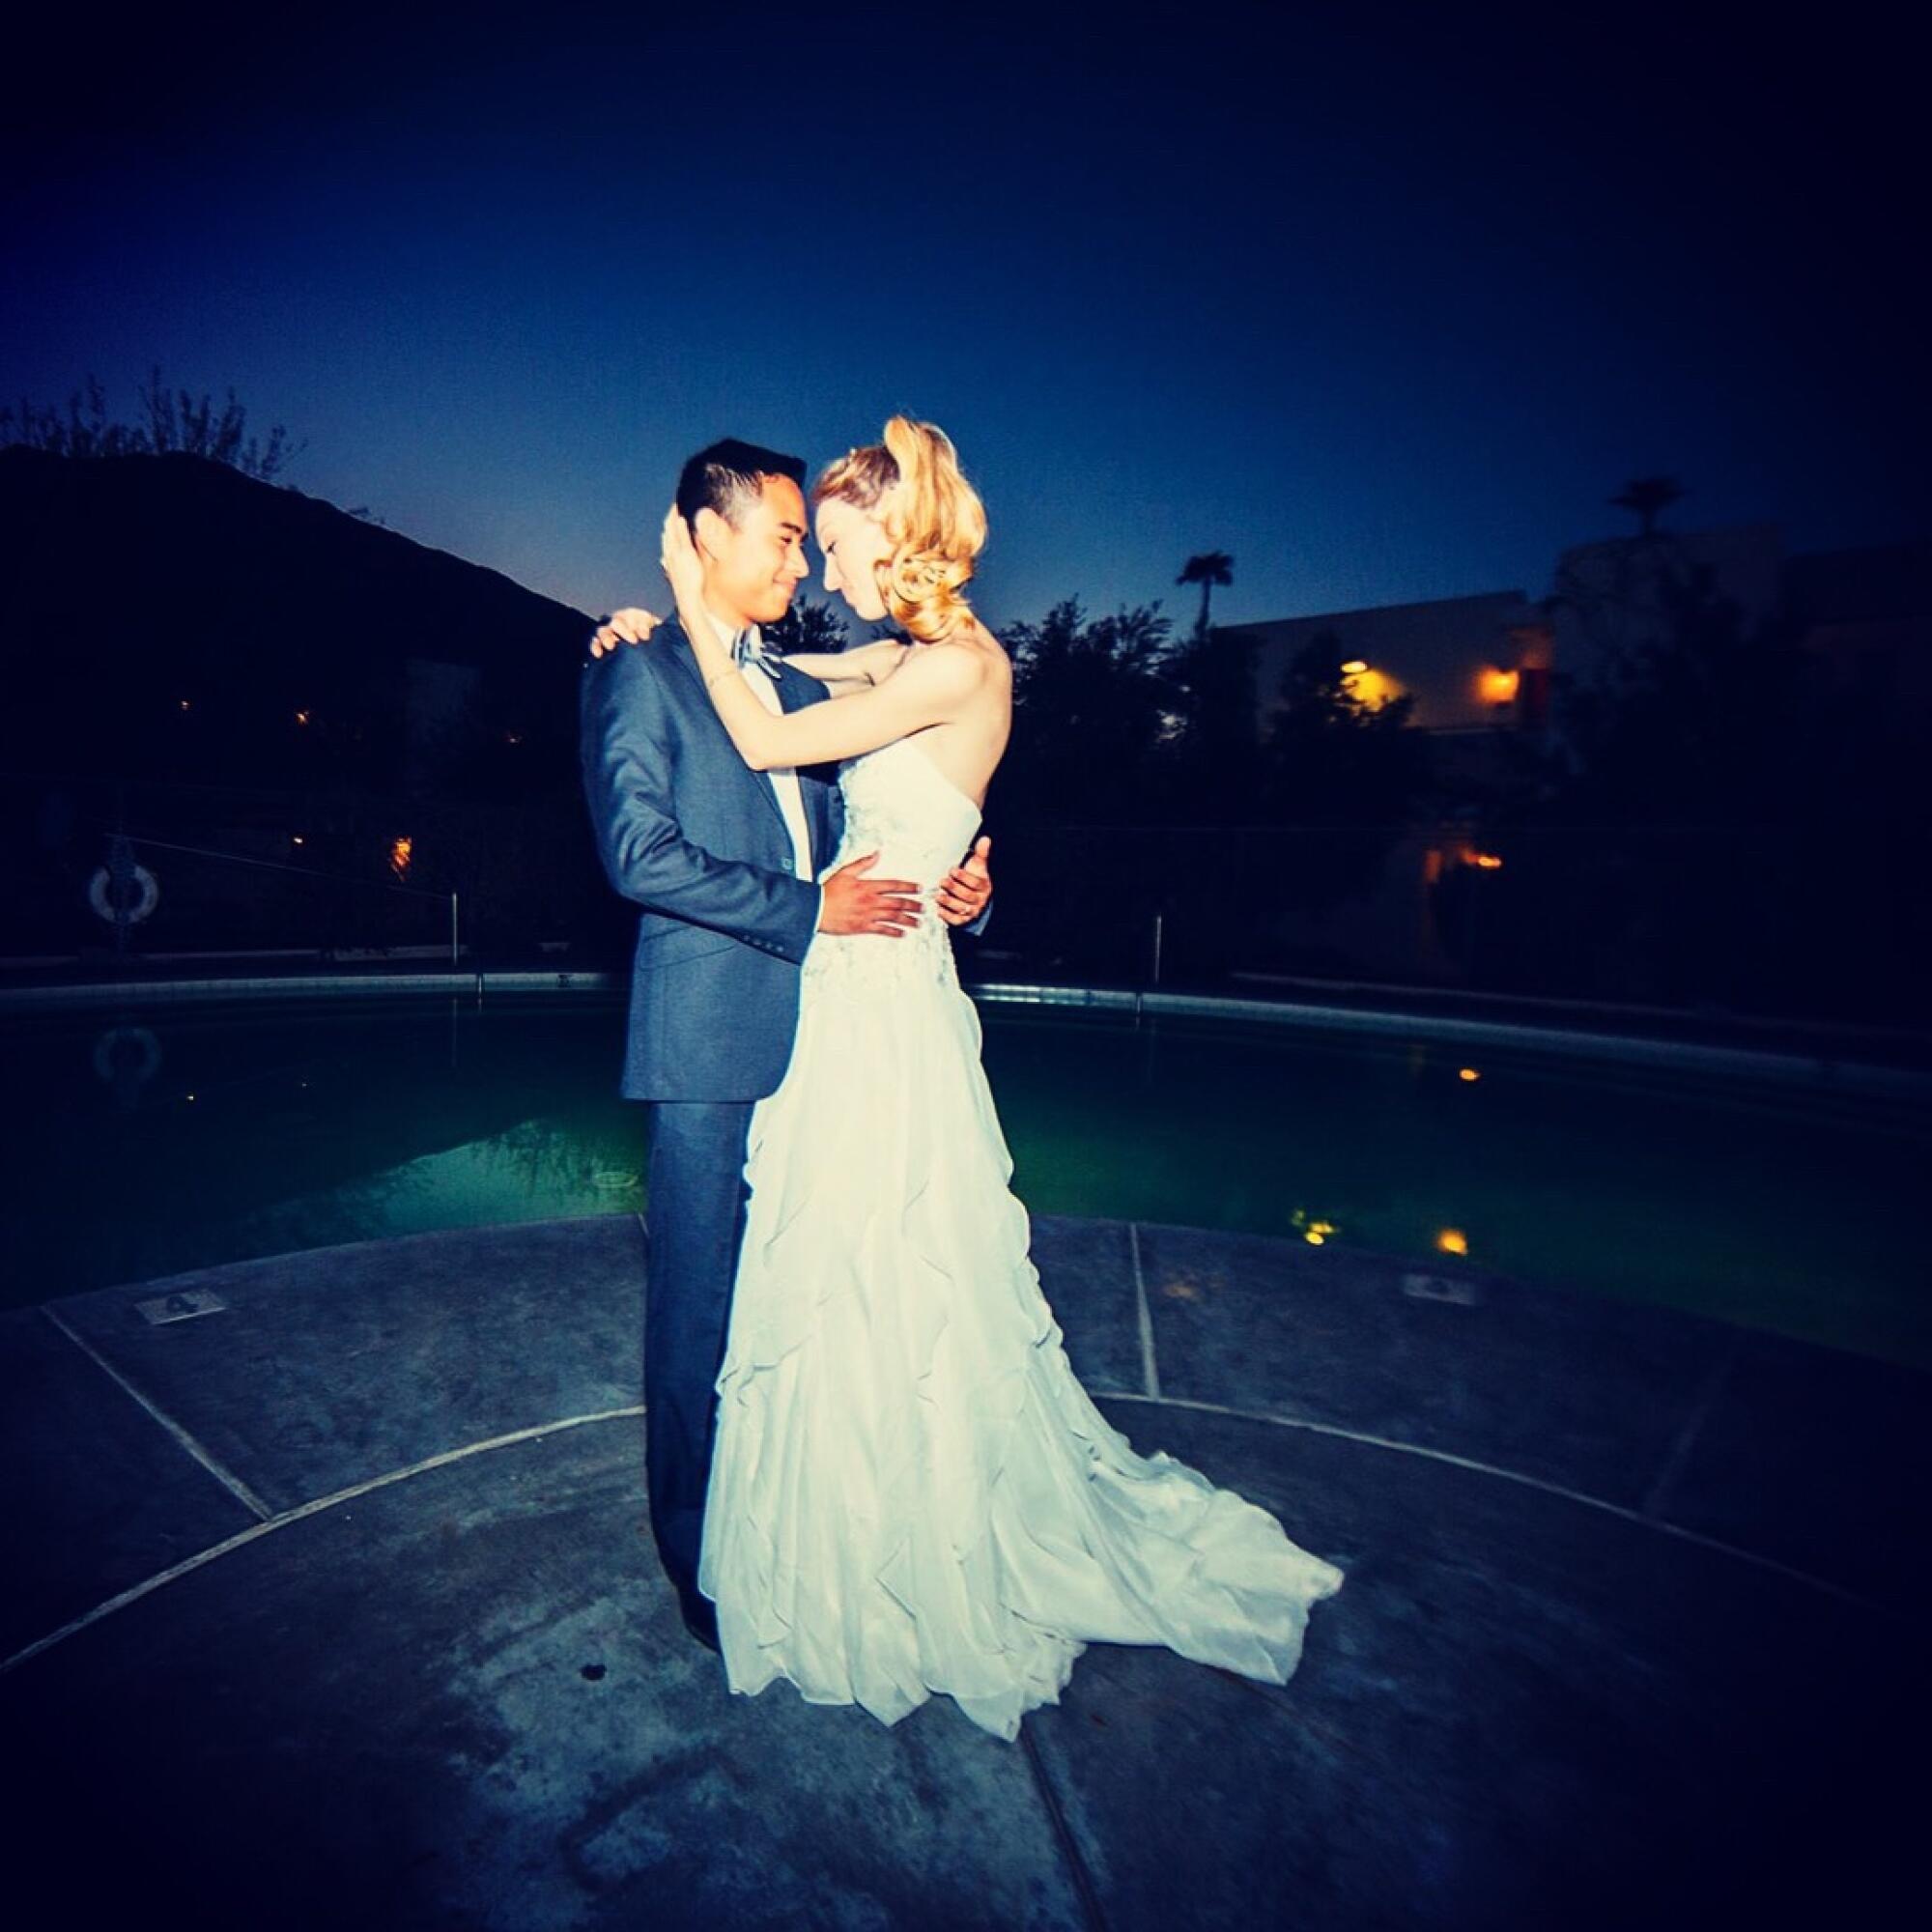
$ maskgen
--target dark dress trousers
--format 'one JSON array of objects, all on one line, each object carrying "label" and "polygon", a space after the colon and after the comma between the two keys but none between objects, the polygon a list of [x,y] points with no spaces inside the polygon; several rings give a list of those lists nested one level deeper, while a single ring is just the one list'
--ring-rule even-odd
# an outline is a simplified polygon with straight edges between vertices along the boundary
[{"label": "dark dress trousers", "polygon": [[[652,1105],[644,1362],[647,1478],[652,1526],[662,1560],[689,1618],[705,1613],[696,1584],[716,1413],[715,1379],[723,1360],[747,1197],[743,1177],[752,1106],[783,1079],[796,1030],[800,966],[818,923],[820,888],[795,875],[792,840],[771,781],[746,766],[718,719],[682,629],[673,620],[643,644],[585,662],[582,674],[581,749],[584,787],[600,859],[614,890],[642,908],[633,970],[621,1094]],[[843,827],[834,766],[798,772],[814,869],[830,863]],[[774,682],[785,711],[827,697],[826,686],[789,668]]]}]

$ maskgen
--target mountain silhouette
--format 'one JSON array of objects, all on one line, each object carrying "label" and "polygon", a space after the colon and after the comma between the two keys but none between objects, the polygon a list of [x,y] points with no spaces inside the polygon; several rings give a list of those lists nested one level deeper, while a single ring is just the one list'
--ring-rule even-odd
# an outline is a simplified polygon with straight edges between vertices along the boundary
[{"label": "mountain silhouette", "polygon": [[0,706],[0,772],[217,786],[304,787],[346,781],[382,790],[457,787],[505,797],[554,790],[569,781],[575,737],[575,696],[589,618],[486,568],[427,547],[289,488],[262,483],[225,466],[183,453],[78,459],[19,446],[0,449],[0,658],[8,702]]}]

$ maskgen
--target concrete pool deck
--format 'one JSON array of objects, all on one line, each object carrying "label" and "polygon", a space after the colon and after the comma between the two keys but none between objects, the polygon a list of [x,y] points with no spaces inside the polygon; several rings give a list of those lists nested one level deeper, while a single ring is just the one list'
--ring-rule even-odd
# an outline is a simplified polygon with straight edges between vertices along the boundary
[{"label": "concrete pool deck", "polygon": [[1349,1578],[1313,1615],[1301,1671],[1275,1690],[1153,1651],[1092,1646],[1064,1696],[1005,1746],[938,1697],[891,1731],[857,1710],[806,1707],[786,1686],[733,1699],[717,1660],[685,1635],[644,1526],[639,1336],[647,1236],[618,1217],[442,1234],[298,1254],[77,1295],[0,1317],[9,1588],[0,1600],[0,1721],[16,1777],[6,1832],[15,1924],[502,1928],[776,1925],[1658,1927],[1754,1910],[1768,1922],[1878,1923],[1915,1863],[1929,1684],[1920,1628],[1926,1569],[1925,1375],[1708,1321],[1331,1248],[1169,1227],[1037,1219],[1035,1254],[1076,1368],[1116,1427],[1259,1500]]}]

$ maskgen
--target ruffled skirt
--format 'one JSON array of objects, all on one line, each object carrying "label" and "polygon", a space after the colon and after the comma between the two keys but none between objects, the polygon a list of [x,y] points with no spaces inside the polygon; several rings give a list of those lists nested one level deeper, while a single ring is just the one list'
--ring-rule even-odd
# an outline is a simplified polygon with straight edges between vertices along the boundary
[{"label": "ruffled skirt", "polygon": [[1309,1605],[1340,1588],[1342,1573],[1291,1542],[1274,1517],[1160,1452],[1144,1458],[1102,1417],[1075,1378],[1029,1255],[1029,1218],[1009,1187],[1012,1168],[981,1065],[979,1015],[953,979],[950,953],[922,941],[818,940],[808,967],[793,1058],[781,1088],[754,1110],[746,1173],[753,1190],[724,1360],[698,1583],[715,1605],[730,1689],[753,1694],[782,1676],[811,1703],[856,1703],[891,1725],[936,1692],[951,1695],[977,1724],[1010,1742],[1026,1710],[1056,1700],[1087,1641],[1166,1645],[1188,1658],[1279,1685],[1296,1668]]}]

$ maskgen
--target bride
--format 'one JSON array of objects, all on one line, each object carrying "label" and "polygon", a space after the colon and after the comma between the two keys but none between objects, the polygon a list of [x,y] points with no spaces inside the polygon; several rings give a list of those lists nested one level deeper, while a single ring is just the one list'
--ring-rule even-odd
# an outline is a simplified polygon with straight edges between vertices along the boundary
[{"label": "bride", "polygon": [[[1341,1572],[1292,1543],[1273,1517],[1161,1452],[1143,1458],[1105,1421],[1075,1378],[1029,1255],[1029,1227],[982,1067],[979,1023],[938,922],[922,922],[891,947],[820,933],[805,957],[796,1042],[782,1084],[754,1109],[745,1174],[751,1192],[719,1395],[697,1587],[713,1602],[730,1689],[754,1694],[781,1676],[812,1703],[856,1704],[892,1725],[938,1690],[987,1731],[1011,1742],[1027,1710],[1057,1699],[1087,1641],[1166,1645],[1190,1659],[1279,1685],[1296,1668],[1309,1606],[1341,1587]],[[831,867],[876,850],[881,867],[932,889],[973,838],[1011,724],[1012,665],[961,595],[986,536],[984,511],[940,429],[895,416],[881,443],[854,450],[826,469],[811,493],[826,582],[863,620],[892,619],[910,640],[788,660],[840,698],[777,716],[759,701],[703,611],[703,570],[689,526],[673,507],[664,526],[663,563],[713,705],[740,753],[754,770],[840,760],[847,831]]]}]

